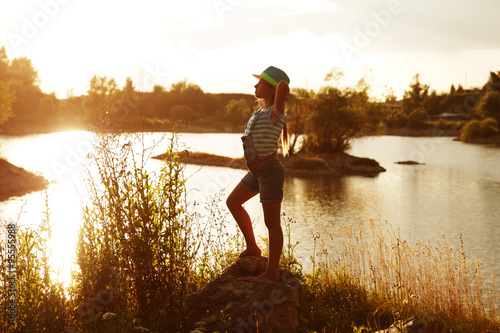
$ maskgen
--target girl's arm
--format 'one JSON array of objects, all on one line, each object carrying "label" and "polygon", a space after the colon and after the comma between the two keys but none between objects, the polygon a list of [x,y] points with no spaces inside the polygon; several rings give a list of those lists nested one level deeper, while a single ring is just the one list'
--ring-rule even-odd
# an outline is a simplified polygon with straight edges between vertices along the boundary
[{"label": "girl's arm", "polygon": [[286,83],[288,82],[281,80],[283,81],[280,81],[276,88],[276,92],[275,96],[273,112],[271,116],[271,120],[275,120],[279,119],[284,112],[285,110],[285,104],[288,98],[290,89],[288,84]]}]

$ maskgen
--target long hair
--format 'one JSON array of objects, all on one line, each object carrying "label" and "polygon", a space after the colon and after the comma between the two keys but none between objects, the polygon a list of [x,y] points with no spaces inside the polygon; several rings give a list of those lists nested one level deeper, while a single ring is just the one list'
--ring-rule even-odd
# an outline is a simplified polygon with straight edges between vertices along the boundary
[{"label": "long hair", "polygon": [[[285,120],[282,131],[281,136],[282,152],[285,157],[289,155],[289,151],[290,147],[289,138],[287,127],[286,118]],[[285,113],[283,114],[286,114],[286,110],[285,108]]]}]

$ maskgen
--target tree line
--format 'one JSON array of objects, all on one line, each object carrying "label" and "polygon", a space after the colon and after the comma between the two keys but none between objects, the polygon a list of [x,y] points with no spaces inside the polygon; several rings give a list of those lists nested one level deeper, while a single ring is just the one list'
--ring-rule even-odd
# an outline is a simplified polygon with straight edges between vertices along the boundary
[{"label": "tree line", "polygon": [[[107,132],[132,131],[171,131],[179,122],[199,131],[227,131],[242,132],[243,127],[257,105],[255,97],[248,94],[214,94],[204,92],[200,86],[185,80],[172,84],[168,89],[157,84],[150,92],[138,92],[131,78],[127,78],[124,86],[120,89],[114,78],[94,75],[90,80],[86,95],[57,99],[54,93],[46,94],[40,90],[38,74],[29,59],[25,57],[9,60],[3,46],[0,50],[0,130],[6,133],[25,132],[47,132],[73,128]],[[398,100],[390,90],[383,101],[377,101],[370,94],[370,86],[363,77],[352,87],[339,87],[338,82],[344,73],[334,67],[325,77],[325,85],[317,91],[300,88],[292,88],[287,109],[287,125],[291,138],[290,153],[297,150],[300,137],[303,149],[316,152],[342,152],[347,150],[351,139],[362,136],[383,134],[392,129],[430,129],[462,131],[462,140],[467,141],[497,134],[500,120],[500,72],[490,72],[490,77],[483,87],[468,89],[452,85],[449,92],[439,93],[430,90],[430,85],[421,83],[419,73],[413,77],[402,99]]]}]

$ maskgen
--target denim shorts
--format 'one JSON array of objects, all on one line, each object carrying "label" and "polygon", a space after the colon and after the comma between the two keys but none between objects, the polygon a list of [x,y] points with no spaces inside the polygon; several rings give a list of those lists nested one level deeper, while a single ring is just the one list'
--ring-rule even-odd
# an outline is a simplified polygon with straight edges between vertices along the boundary
[{"label": "denim shorts", "polygon": [[284,167],[276,156],[270,160],[266,166],[265,166],[255,174],[249,172],[244,176],[240,182],[241,185],[252,192],[260,193],[260,203],[266,203],[281,202],[283,198],[284,172]]}]

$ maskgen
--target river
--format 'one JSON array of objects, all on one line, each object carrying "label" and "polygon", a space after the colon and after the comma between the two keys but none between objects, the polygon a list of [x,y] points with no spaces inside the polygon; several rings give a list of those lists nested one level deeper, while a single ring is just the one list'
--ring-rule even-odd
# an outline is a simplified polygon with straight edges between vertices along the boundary
[{"label": "river", "polygon": [[[295,221],[292,233],[293,241],[301,241],[296,251],[305,263],[309,260],[313,244],[313,237],[321,228],[331,233],[341,222],[368,228],[372,218],[376,225],[383,226],[386,220],[411,243],[440,239],[444,234],[451,246],[458,247],[462,236],[467,255],[482,260],[484,270],[500,278],[496,267],[500,262],[500,254],[497,250],[500,239],[500,171],[500,148],[456,142],[449,137],[412,137],[382,136],[355,139],[349,154],[376,159],[387,171],[372,178],[353,176],[337,178],[286,177],[282,212]],[[84,168],[94,135],[88,132],[75,131],[25,136],[0,136],[0,155],[16,165],[44,175],[51,183],[48,190],[53,230],[52,248],[54,265],[61,269],[61,280],[68,282],[74,259],[74,252],[81,215],[81,206],[85,201]],[[226,197],[244,174],[243,170],[188,165],[186,171],[190,200],[204,201],[211,195],[222,192]],[[189,150],[235,157],[242,156],[239,134],[180,134],[179,141]],[[37,224],[41,220],[45,196],[40,191],[0,202],[0,214],[4,220],[16,220],[21,211],[19,224]],[[260,204],[257,197],[248,202],[247,207],[255,223],[256,234],[266,236]],[[170,133],[145,133],[144,138],[147,146],[159,141],[164,135],[167,139],[154,148],[153,155],[165,152]],[[148,169],[159,170],[162,161],[149,160]],[[416,160],[420,165],[399,165],[396,161]]]}]

